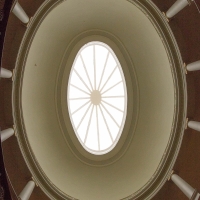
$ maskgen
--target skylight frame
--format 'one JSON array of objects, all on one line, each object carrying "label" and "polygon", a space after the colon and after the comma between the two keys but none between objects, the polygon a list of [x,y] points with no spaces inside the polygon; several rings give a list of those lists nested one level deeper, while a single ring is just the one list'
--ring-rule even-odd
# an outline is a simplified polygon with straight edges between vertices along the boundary
[{"label": "skylight frame", "polygon": [[[126,83],[123,71],[120,63],[119,60],[113,50],[105,43],[98,41],[92,41],[82,46],[77,53],[72,66],[69,77],[67,91],[67,103],[70,120],[76,136],[78,139],[83,148],[90,153],[96,155],[102,155],[112,151],[117,144],[122,134],[125,123],[127,112],[127,92]],[[71,112],[70,104],[69,102],[76,99],[70,98],[70,92],[71,88],[70,88],[73,71],[77,74],[77,72],[74,68],[76,63],[79,56],[82,57],[81,54],[87,47],[93,46],[95,50],[95,45],[97,45],[105,48],[108,52],[108,54],[105,62],[105,69],[109,55],[111,55],[114,59],[116,63],[116,67],[115,68],[110,75],[108,79],[109,82],[109,80],[116,69],[120,71],[121,80],[119,81],[111,87],[105,90],[103,90],[107,83],[107,81],[102,84],[102,78],[104,75],[104,69],[102,72],[102,76],[100,80],[98,88],[96,86],[96,80],[94,80],[94,89],[100,89],[100,91],[102,91],[102,95],[103,94],[107,92],[121,83],[123,87],[124,95],[117,95],[112,97],[115,98],[123,98],[124,100],[124,109],[122,110],[119,109],[114,106],[113,106],[104,100],[101,100],[105,103],[100,106],[99,105],[99,112],[103,116],[106,127],[109,129],[108,126],[109,126],[105,119],[105,115],[103,115],[103,111],[108,113],[104,105],[106,104],[124,113],[123,114],[123,115],[116,138],[112,141],[112,145],[109,146],[109,147],[102,150],[99,149],[97,150],[92,149],[85,145],[86,142],[83,142],[78,132],[77,133],[77,128],[79,128],[81,122],[89,110],[92,109],[91,115],[95,114],[93,110],[96,110],[97,127],[98,125],[98,119],[97,110],[97,106],[91,104],[93,103],[87,102],[83,105],[83,107],[89,103],[89,105],[78,126],[76,127],[74,123],[74,121],[72,115],[75,112]],[[87,87],[88,89],[86,93],[91,92],[92,92],[92,83],[90,82],[89,84],[91,88]],[[99,145],[99,128],[97,129],[98,135],[98,147]],[[101,98],[110,98],[110,96],[105,96]],[[89,76],[86,72],[88,80],[90,80]],[[85,65],[83,61],[83,58],[81,58],[83,65]],[[95,60],[95,56],[93,54],[93,60]],[[94,73],[96,73],[95,70],[95,64],[94,67]],[[80,81],[82,79],[80,75],[79,76]],[[89,98],[84,98],[90,100],[90,96]],[[78,108],[77,111],[79,110]]]}]

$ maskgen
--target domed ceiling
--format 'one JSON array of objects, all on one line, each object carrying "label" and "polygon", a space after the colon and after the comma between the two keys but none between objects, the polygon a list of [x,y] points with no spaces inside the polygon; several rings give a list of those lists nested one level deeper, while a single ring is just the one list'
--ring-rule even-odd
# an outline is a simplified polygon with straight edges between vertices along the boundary
[{"label": "domed ceiling", "polygon": [[[178,152],[184,127],[183,120],[185,116],[186,102],[185,81],[181,67],[182,62],[180,54],[166,20],[151,1],[141,3],[137,1],[107,0],[98,1],[94,0],[70,0],[66,1],[46,1],[37,12],[30,23],[25,34],[16,65],[16,78],[14,82],[17,91],[12,96],[21,100],[14,103],[14,116],[17,128],[23,132],[18,139],[24,157],[38,184],[51,199],[60,199],[103,200],[130,199],[145,194],[146,199],[150,199],[166,180]],[[67,102],[68,95],[67,90],[70,71],[76,56],[81,47],[91,41],[97,41],[102,42],[110,46],[119,60],[126,81],[127,93],[127,111],[125,124],[120,138],[113,150],[103,155],[94,155],[85,150],[77,138],[70,120]],[[180,110],[180,98],[182,98],[182,105]],[[151,192],[144,193],[152,187]],[[156,187],[152,186],[155,183]]]}]

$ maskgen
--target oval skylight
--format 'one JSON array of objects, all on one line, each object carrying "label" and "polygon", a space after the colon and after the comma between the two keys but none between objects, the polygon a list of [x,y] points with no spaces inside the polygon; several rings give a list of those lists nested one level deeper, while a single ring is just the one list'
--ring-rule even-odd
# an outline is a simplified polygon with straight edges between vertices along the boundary
[{"label": "oval skylight", "polygon": [[121,66],[113,50],[106,44],[101,42],[94,41],[84,45],[77,54],[72,67],[68,84],[68,106],[71,122],[75,133],[79,141],[84,148],[84,149],[93,154],[100,155],[107,153],[115,147],[122,133],[126,116],[127,98],[126,85]]}]

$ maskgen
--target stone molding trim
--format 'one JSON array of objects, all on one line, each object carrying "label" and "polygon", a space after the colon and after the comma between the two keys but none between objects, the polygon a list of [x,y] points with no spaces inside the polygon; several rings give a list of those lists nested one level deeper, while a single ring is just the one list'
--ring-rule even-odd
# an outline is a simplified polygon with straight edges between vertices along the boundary
[{"label": "stone molding trim", "polygon": [[[174,118],[170,136],[166,150],[158,167],[154,174],[148,182],[148,183],[135,193],[134,193],[122,199],[127,200],[138,200],[151,199],[160,189],[167,180],[176,160],[181,145],[185,127],[185,122],[187,106],[187,91],[185,73],[181,56],[176,40],[165,18],[160,10],[156,7],[154,3],[149,0],[144,1],[134,0],[129,0],[130,4],[137,6],[150,20],[157,31],[165,47],[170,63],[174,83],[175,97]],[[17,140],[26,163],[34,179],[38,184],[38,185],[46,194],[50,199],[69,200],[76,199],[59,190],[48,178],[43,171],[36,159],[29,143],[24,124],[21,99],[23,76],[25,64],[32,41],[38,28],[47,14],[59,4],[63,2],[63,0],[47,0],[42,4],[33,17],[26,31],[21,44],[16,62],[14,79],[13,82],[12,101],[13,109],[13,116],[17,134]]]}]

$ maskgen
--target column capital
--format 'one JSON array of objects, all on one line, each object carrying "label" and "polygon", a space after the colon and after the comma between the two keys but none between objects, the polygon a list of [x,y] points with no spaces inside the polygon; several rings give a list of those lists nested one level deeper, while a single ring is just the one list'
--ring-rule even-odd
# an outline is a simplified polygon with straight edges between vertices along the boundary
[{"label": "column capital", "polygon": [[174,184],[187,196],[190,200],[197,200],[196,198],[198,193],[196,193],[196,189],[195,189],[184,180],[178,175],[176,174],[172,174],[171,179]]},{"label": "column capital", "polygon": [[36,187],[39,187],[37,183],[38,182],[36,182],[34,177],[31,177],[30,181],[31,180],[35,183]]},{"label": "column capital", "polygon": [[196,188],[190,200],[195,200],[197,196],[198,192]]},{"label": "column capital", "polygon": [[11,12],[12,12],[15,6],[18,1],[19,0],[14,0],[11,8]]},{"label": "column capital", "polygon": [[190,7],[191,4],[194,0],[187,0]]},{"label": "column capital", "polygon": [[188,5],[192,4],[191,3],[191,0],[176,0],[172,6],[167,10],[166,14],[167,18],[170,18],[168,19],[172,18],[184,8]]},{"label": "column capital", "polygon": [[13,135],[14,135],[14,129],[13,128],[9,128],[1,131],[1,136],[0,134],[1,138],[1,142],[3,142],[9,138]]},{"label": "column capital", "polygon": [[26,185],[19,195],[18,198],[21,200],[29,200],[30,197],[34,189],[36,184],[35,183],[33,180],[30,180]]},{"label": "column capital", "polygon": [[12,11],[13,14],[24,24],[28,24],[30,20],[29,16],[28,16],[21,6],[18,2],[19,1],[15,0],[13,4]]},{"label": "column capital", "polygon": [[169,23],[170,19],[170,18],[167,17],[165,12],[162,12],[167,22]]},{"label": "column capital", "polygon": [[200,60],[197,60],[197,61],[190,63],[185,66],[187,71],[196,71],[200,70]]},{"label": "column capital", "polygon": [[2,67],[0,70],[0,77],[3,78],[11,78],[13,74],[12,75],[12,71],[9,70]]},{"label": "column capital", "polygon": [[169,175],[168,177],[168,181],[172,180],[171,179],[171,176],[176,172],[173,170],[172,170]]},{"label": "column capital", "polygon": [[185,125],[185,129],[189,128],[188,127],[189,118],[186,118]]},{"label": "column capital", "polygon": [[188,74],[187,67],[187,65],[184,61],[183,65],[185,72],[185,74]]},{"label": "column capital", "polygon": [[188,127],[195,130],[200,132],[200,122],[194,121],[189,121],[188,123]]}]

